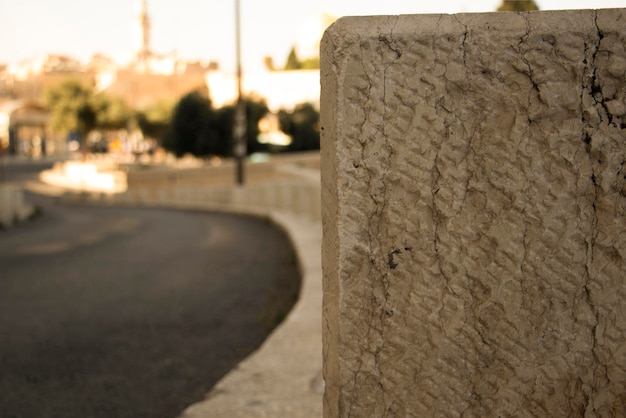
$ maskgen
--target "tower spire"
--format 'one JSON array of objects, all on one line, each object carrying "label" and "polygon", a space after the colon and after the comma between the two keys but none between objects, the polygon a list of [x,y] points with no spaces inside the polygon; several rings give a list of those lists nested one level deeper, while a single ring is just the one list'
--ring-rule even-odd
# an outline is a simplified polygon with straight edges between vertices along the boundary
[{"label": "tower spire", "polygon": [[138,18],[139,20],[139,25],[141,36],[141,45],[139,50],[137,53],[137,59],[140,63],[147,64],[148,59],[151,55],[150,42],[150,19],[148,13],[146,0],[142,0],[141,3],[140,13]]}]

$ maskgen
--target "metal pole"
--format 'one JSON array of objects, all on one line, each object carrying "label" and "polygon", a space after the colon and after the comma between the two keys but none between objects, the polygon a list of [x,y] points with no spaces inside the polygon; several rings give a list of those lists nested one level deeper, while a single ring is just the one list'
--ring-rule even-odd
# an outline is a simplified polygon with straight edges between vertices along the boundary
[{"label": "metal pole", "polygon": [[236,161],[236,181],[238,185],[243,185],[244,181],[244,160],[247,152],[246,123],[246,106],[242,96],[242,77],[241,54],[241,39],[240,16],[240,0],[235,0],[236,28],[236,47],[237,95],[237,103],[235,113],[235,120],[233,132],[234,150],[234,154]]}]

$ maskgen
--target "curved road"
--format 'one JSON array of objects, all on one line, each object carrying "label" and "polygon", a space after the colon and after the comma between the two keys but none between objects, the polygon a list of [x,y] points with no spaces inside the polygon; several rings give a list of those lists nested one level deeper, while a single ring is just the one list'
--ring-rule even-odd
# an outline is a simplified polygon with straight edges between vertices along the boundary
[{"label": "curved road", "polygon": [[274,225],[256,218],[224,214],[146,209],[64,206],[49,198],[30,195],[43,209],[42,216],[26,224],[0,231],[0,417],[60,417],[173,418],[190,404],[199,401],[216,382],[246,356],[256,349],[295,303],[300,282],[296,259],[287,237]]}]

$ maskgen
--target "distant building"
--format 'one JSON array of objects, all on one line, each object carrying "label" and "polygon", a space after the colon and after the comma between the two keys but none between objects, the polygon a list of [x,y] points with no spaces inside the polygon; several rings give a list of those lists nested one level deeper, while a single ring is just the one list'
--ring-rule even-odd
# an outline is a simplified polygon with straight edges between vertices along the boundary
[{"label": "distant building", "polygon": [[[244,73],[242,79],[242,88],[244,95],[264,99],[272,112],[277,112],[282,109],[291,111],[297,105],[303,103],[310,103],[319,109],[320,91],[320,70],[295,70],[293,71],[262,71],[251,73]],[[206,81],[213,106],[217,108],[234,103],[237,98],[237,80],[236,75],[217,71],[206,73]]]},{"label": "distant building", "polygon": [[[134,71],[126,69],[121,69],[111,73],[97,75],[103,91],[110,95],[123,98],[131,108],[143,109],[161,100],[169,100],[173,102],[191,91],[196,90],[206,91],[204,72],[167,74],[151,73],[138,74]],[[104,77],[110,77],[107,81]]]},{"label": "distant building", "polygon": [[136,53],[135,64],[144,70],[148,70],[150,65],[150,60],[154,57],[150,45],[150,28],[151,30],[150,19],[148,13],[146,0],[142,0],[141,3],[141,10],[140,10],[138,26],[141,40],[139,49]]},{"label": "distant building", "polygon": [[71,57],[50,54],[36,59],[8,65],[4,68],[0,68],[0,99],[25,100],[42,103],[46,90],[54,87],[68,78],[73,78],[82,84],[124,99],[131,108],[143,108],[161,100],[175,101],[188,92],[197,89],[206,89],[204,73],[218,68],[216,63],[191,62],[179,60],[175,53],[165,54],[155,54],[150,45],[150,35],[151,27],[146,0],[142,0],[136,27],[136,31],[139,35],[139,42],[132,61],[127,65],[118,65],[112,59],[101,54],[94,55],[89,63],[85,64]]},{"label": "distant building", "polygon": [[138,49],[135,52],[133,60],[127,69],[140,74],[154,74],[171,75],[177,73],[178,59],[175,52],[168,54],[158,54],[153,51],[150,45],[151,25],[146,0],[141,0],[140,12],[137,21],[136,31],[139,35]]},{"label": "distant building", "polygon": [[7,149],[10,154],[37,156],[62,152],[66,149],[64,140],[54,136],[49,131],[47,127],[49,115],[47,111],[40,105],[34,102],[22,100],[13,100],[0,103],[0,149]]},{"label": "distant building", "polygon": [[[263,98],[272,112],[277,112],[282,109],[287,110],[293,110],[295,106],[304,103],[310,103],[319,109],[320,91],[320,69],[310,69],[281,71],[272,69],[273,65],[266,66],[268,71],[244,72],[242,79],[242,89],[244,94],[252,97]],[[329,15],[323,14],[305,21],[298,34],[294,49],[299,60],[306,60],[319,59],[319,52],[321,37],[325,29],[337,19]],[[213,71],[206,74],[206,82],[212,102],[215,107],[221,107],[235,102],[237,98],[237,80],[234,74]]]},{"label": "distant building", "polygon": [[[174,102],[193,90],[204,90],[212,100],[214,106],[218,108],[235,102],[237,93],[235,74],[220,72],[218,63],[180,60],[175,52],[167,54],[157,54],[151,49],[150,41],[152,28],[146,0],[141,0],[140,9],[135,28],[138,35],[133,58],[130,63],[122,66],[103,54],[95,54],[88,63],[84,64],[72,57],[50,54],[32,60],[0,66],[0,148],[9,148],[16,153],[65,152],[66,139],[56,140],[43,123],[47,120],[43,103],[45,92],[70,78],[94,89],[124,99],[131,108],[142,109],[163,100]],[[311,103],[319,107],[319,70],[299,70],[295,71],[263,71],[255,73],[244,73],[242,82],[244,94],[264,99],[272,112],[282,109],[290,110],[300,103]],[[306,23],[299,35],[296,47],[301,58],[307,58],[318,53],[321,32],[334,20],[326,15]]]}]

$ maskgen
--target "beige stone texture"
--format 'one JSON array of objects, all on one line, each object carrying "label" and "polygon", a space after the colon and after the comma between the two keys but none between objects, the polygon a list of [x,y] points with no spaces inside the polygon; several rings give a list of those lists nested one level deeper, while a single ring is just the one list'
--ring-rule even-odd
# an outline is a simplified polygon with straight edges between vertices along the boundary
[{"label": "beige stone texture", "polygon": [[323,335],[325,390],[324,417],[626,417],[626,94],[626,9],[545,12],[359,17],[342,18],[325,32],[321,48],[321,95],[323,230]]}]

